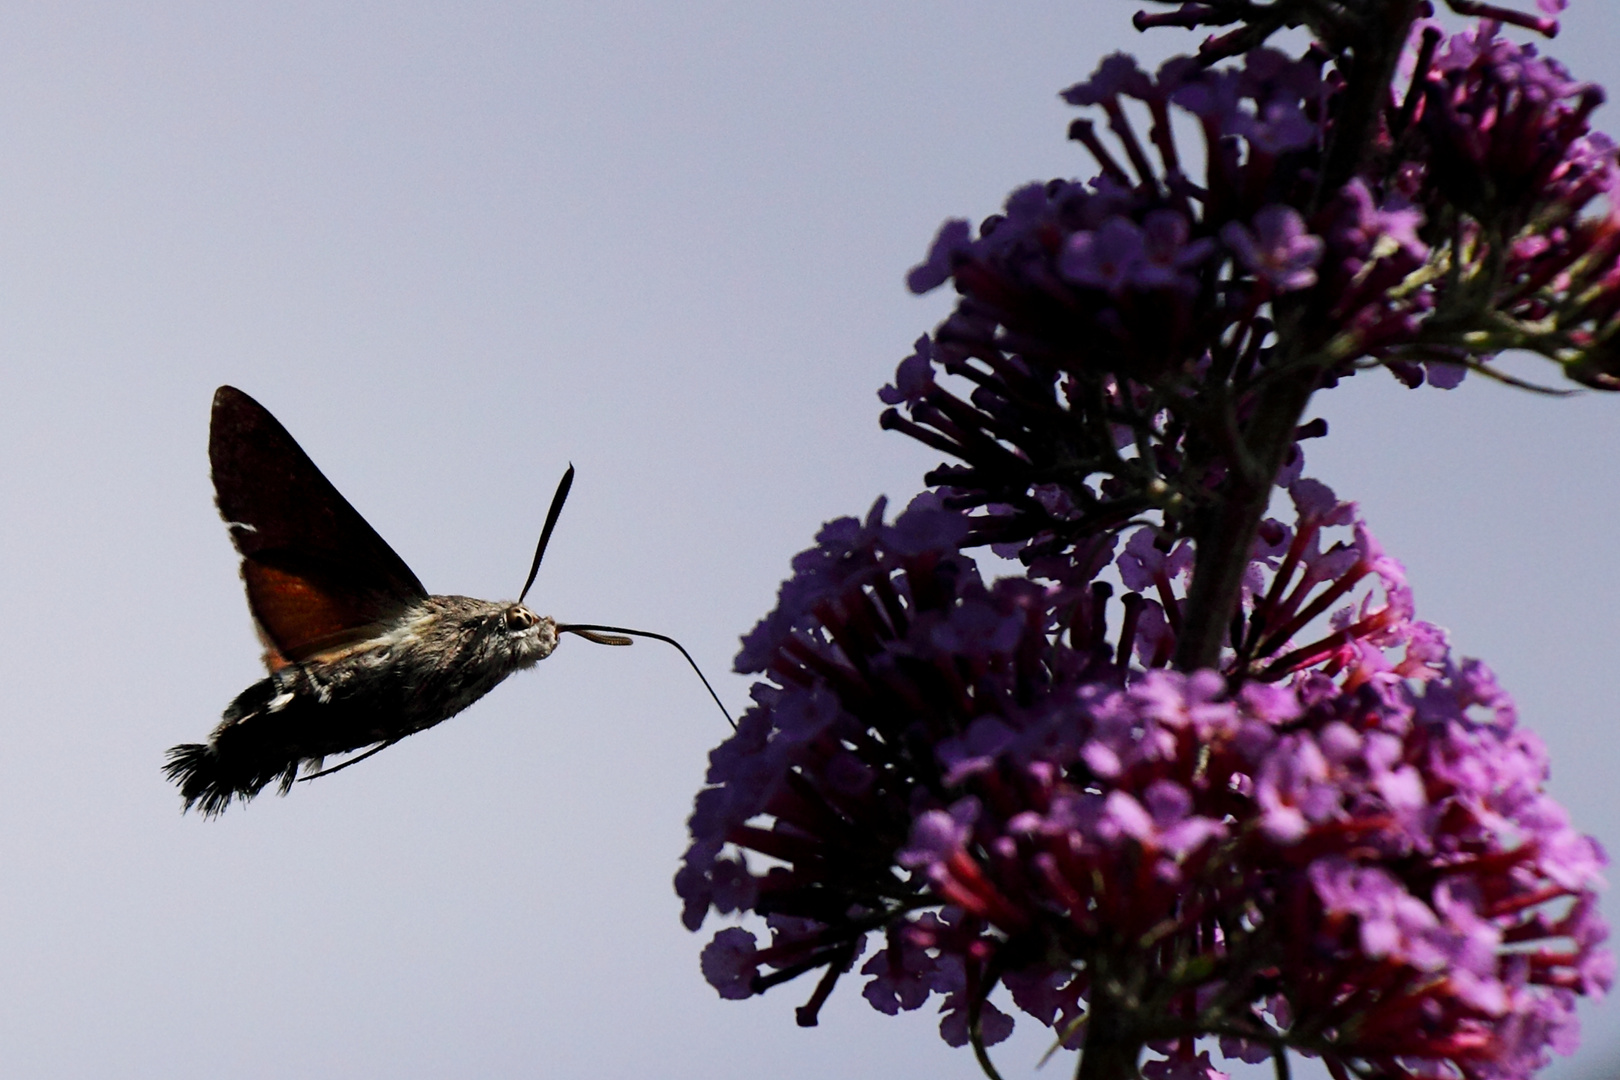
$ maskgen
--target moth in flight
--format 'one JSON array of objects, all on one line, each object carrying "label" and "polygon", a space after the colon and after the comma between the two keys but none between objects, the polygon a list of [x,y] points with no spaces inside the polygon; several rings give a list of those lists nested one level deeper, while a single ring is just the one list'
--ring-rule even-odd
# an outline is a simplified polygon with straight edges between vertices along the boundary
[{"label": "moth in flight", "polygon": [[[517,670],[533,666],[555,650],[561,634],[572,633],[602,644],[629,645],[633,634],[665,641],[681,651],[715,699],[720,700],[686,650],[666,635],[611,626],[560,623],[523,605],[575,475],[569,466],[548,511],[527,580],[516,602],[429,594],[411,570],[323,475],[283,426],[264,407],[240,390],[222,385],[213,399],[209,452],[218,507],[241,559],[241,573],[270,674],[235,697],[206,743],[181,744],[168,751],[165,773],[179,788],[185,804],[212,818],[236,799],[245,802],[274,782],[284,795],[298,779],[328,775],[456,715]],[[324,771],[327,756],[364,751]]]}]

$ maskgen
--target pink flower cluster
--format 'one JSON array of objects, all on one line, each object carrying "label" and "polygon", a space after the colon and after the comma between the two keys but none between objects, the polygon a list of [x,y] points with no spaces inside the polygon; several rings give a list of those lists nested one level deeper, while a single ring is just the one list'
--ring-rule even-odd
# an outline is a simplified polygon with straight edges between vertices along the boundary
[{"label": "pink flower cluster", "polygon": [[[867,1001],[891,1014],[941,996],[946,1040],[994,1044],[1013,1023],[988,997],[1003,985],[1015,1006],[1078,1046],[1098,1002],[1127,1002],[1139,1035],[1179,1067],[1198,1059],[1197,1038],[1217,1034],[1228,1053],[1257,1059],[1287,1048],[1322,1057],[1337,1077],[1369,1067],[1391,1076],[1525,1076],[1574,1037],[1573,998],[1607,988],[1612,967],[1593,899],[1604,857],[1545,793],[1546,755],[1482,665],[1453,662],[1439,630],[1415,620],[1400,569],[1324,486],[1296,482],[1297,526],[1270,522],[1255,554],[1245,631],[1221,672],[1178,673],[1153,665],[1173,627],[1186,560],[1138,531],[1112,564],[1130,590],[1116,641],[1108,641],[1107,586],[1064,564],[1065,582],[1004,579],[988,587],[958,548],[967,522],[924,496],[889,526],[877,506],[866,522],[837,521],[800,557],[777,610],[747,639],[739,665],[766,673],[735,738],[715,751],[678,885],[694,930],[710,911],[765,915],[772,938],[763,944],[742,926],[721,930],[704,954],[704,972],[724,996],[747,996],[817,968],[823,977],[800,1019],[805,1023],[876,936],[880,947],[862,963]],[[1322,621],[1322,635],[1302,645],[1294,637]],[[1324,530],[1349,530],[1349,539],[1326,545]]]}]

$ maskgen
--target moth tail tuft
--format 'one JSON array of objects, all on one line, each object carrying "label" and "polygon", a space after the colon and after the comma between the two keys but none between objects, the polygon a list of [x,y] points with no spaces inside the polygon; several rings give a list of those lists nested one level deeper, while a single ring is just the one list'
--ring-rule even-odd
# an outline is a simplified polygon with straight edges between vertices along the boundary
[{"label": "moth tail tuft", "polygon": [[228,807],[233,797],[245,803],[270,783],[281,780],[280,789],[284,795],[296,776],[298,763],[278,760],[268,765],[245,758],[241,753],[222,753],[217,742],[205,744],[180,744],[168,750],[164,773],[168,779],[179,786],[184,803],[182,813],[195,807],[207,818],[217,817]]},{"label": "moth tail tuft", "polygon": [[164,772],[167,778],[179,786],[184,802],[183,813],[196,806],[205,817],[212,818],[222,813],[235,793],[235,788],[225,780],[217,752],[209,744],[179,744],[168,751]]}]

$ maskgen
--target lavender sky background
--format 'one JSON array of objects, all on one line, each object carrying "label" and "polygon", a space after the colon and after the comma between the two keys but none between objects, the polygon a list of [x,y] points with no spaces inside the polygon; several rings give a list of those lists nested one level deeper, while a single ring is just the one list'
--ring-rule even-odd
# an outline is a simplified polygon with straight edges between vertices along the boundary
[{"label": "lavender sky background", "polygon": [[[571,460],[580,474],[534,594],[535,608],[571,620],[627,623],[680,636],[738,709],[747,683],[726,673],[738,639],[769,607],[789,561],[823,520],[914,493],[938,455],[877,427],[877,391],[947,299],[909,297],[901,282],[945,216],[982,217],[1023,180],[1091,172],[1055,95],[1118,47],[1155,60],[1195,39],[1130,31],[1130,0],[760,3],[53,3],[0,6],[0,737],[0,1059],[7,1076],[38,1078],[888,1077],[975,1078],[972,1056],[943,1046],[931,1010],[890,1020],[870,1010],[849,980],[811,1031],[792,1024],[809,984],[724,1003],[703,983],[670,886],[706,753],[726,729],[676,654],[655,643],[606,650],[575,639],[462,716],[353,770],[210,821],[182,815],[159,769],[165,747],[205,736],[230,698],[262,673],[230,546],[212,505],[205,434],[213,387],[229,381],[262,400],[433,591],[513,596],[557,476]],[[1372,372],[1317,400],[1333,436],[1308,447],[1308,471],[1362,504],[1377,535],[1408,566],[1420,613],[1494,666],[1554,753],[1554,788],[1581,825],[1620,853],[1620,566],[1612,555],[1620,513],[1620,395],[1554,401],[1471,380],[1455,393],[1411,392]],[[1620,81],[1620,4],[1574,0],[1553,50],[1583,78]],[[1586,1048],[1549,1077],[1606,1080],[1620,1070],[1615,1007],[1589,1010]],[[1030,1024],[997,1054],[1007,1076],[1029,1076],[1045,1043]]]}]

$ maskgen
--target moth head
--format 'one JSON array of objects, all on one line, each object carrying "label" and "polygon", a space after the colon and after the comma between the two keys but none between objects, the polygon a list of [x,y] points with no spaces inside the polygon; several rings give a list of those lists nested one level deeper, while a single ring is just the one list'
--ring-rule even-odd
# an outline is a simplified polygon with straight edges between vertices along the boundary
[{"label": "moth head", "polygon": [[501,616],[502,630],[516,655],[520,655],[526,662],[534,662],[544,658],[556,647],[559,632],[556,623],[551,617],[538,615],[520,602],[507,605]]},{"label": "moth head", "polygon": [[543,659],[556,647],[558,636],[556,624],[552,617],[539,615],[521,603],[511,603],[506,605],[499,619],[501,636],[507,641],[514,654],[521,655],[526,661],[532,655],[533,660]]},{"label": "moth head", "polygon": [[462,597],[440,597],[432,599],[446,605],[451,624],[459,624],[459,631],[453,631],[476,664],[494,669],[510,671],[528,667],[549,656],[557,645],[558,631],[555,621],[549,617],[538,615],[522,604],[508,601],[491,602]]}]

